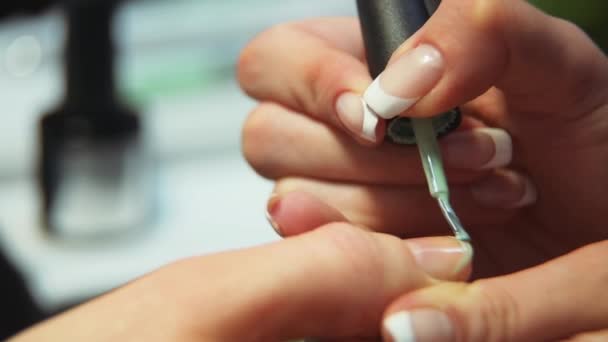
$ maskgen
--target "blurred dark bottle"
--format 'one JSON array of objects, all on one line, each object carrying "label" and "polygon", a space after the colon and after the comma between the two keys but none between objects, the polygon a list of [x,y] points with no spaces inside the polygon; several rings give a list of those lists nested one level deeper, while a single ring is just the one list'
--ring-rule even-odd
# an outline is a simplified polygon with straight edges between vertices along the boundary
[{"label": "blurred dark bottle", "polygon": [[0,3],[0,18],[8,16],[17,15],[28,14],[30,15],[39,13],[53,5],[57,1],[51,0],[2,0]]},{"label": "blurred dark bottle", "polygon": [[39,176],[42,195],[44,225],[50,233],[61,238],[96,238],[114,236],[144,226],[149,216],[151,199],[150,168],[146,154],[142,126],[139,118],[134,111],[120,102],[116,92],[114,64],[115,50],[112,34],[113,17],[119,4],[116,0],[66,0],[64,4],[67,26],[67,38],[65,50],[65,69],[66,97],[59,108],[44,116],[40,124],[40,143]]}]

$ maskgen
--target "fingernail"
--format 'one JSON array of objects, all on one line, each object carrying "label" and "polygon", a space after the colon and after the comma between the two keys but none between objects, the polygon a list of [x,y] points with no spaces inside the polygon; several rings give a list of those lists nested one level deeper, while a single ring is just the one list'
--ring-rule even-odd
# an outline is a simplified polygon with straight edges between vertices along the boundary
[{"label": "fingernail", "polygon": [[469,131],[459,132],[455,132],[446,136],[441,142],[446,165],[456,168],[471,169],[491,169],[508,166],[512,160],[512,140],[508,132],[502,129],[492,128],[478,128]]},{"label": "fingernail", "polygon": [[373,110],[379,116],[386,119],[394,118],[408,109],[431,90],[443,75],[443,59],[441,53],[431,45],[424,44],[407,53],[389,65],[385,71],[373,82],[364,94],[364,100]]},{"label": "fingernail", "polygon": [[280,196],[273,194],[269,199],[267,203],[266,217],[269,223],[278,235],[282,237],[283,235],[279,225],[274,219],[280,207]]},{"label": "fingernail", "polygon": [[470,244],[458,240],[453,238],[437,237],[432,237],[428,238],[424,238],[405,240],[418,265],[423,270],[431,276],[438,279],[449,280],[454,280],[453,278],[460,275],[471,262],[473,255],[473,250]]},{"label": "fingernail", "polygon": [[390,339],[394,342],[449,342],[455,339],[454,329],[448,316],[442,312],[430,309],[419,309],[407,312],[407,311],[398,312],[387,317],[383,323],[384,328]]},{"label": "fingernail", "polygon": [[484,206],[509,209],[520,208],[532,205],[537,201],[537,193],[536,188],[529,178],[513,171],[503,171],[503,172],[492,175],[472,185],[471,190],[472,195],[477,202]]},{"label": "fingernail", "polygon": [[377,142],[377,135],[376,131],[379,121],[379,119],[364,102],[362,98],[353,93],[348,92],[341,95],[336,102],[336,109],[338,117],[344,126],[352,133],[366,140],[373,142]]}]

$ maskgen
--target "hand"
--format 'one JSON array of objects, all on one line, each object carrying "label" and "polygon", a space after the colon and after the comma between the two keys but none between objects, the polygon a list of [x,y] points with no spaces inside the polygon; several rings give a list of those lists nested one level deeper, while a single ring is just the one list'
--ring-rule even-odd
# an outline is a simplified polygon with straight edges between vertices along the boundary
[{"label": "hand", "polygon": [[416,336],[416,342],[473,341],[556,341],[599,342],[608,340],[608,296],[605,291],[608,284],[608,240],[588,246],[542,265],[516,274],[479,281],[470,285],[447,283],[407,294],[393,303],[387,312],[384,322],[386,341],[411,342],[411,336]]},{"label": "hand", "polygon": [[[608,236],[605,215],[608,209],[605,192],[608,184],[608,59],[576,26],[544,14],[523,1],[479,0],[445,0],[427,24],[398,50],[382,77],[385,90],[396,96],[420,99],[404,113],[413,117],[429,116],[461,104],[467,116],[463,129],[442,140],[444,156],[456,209],[473,237],[476,251],[475,278],[505,274],[536,265]],[[384,132],[383,124],[378,125],[375,138],[362,134],[362,112],[355,96],[363,94],[370,84],[357,20],[348,18],[332,18],[280,25],[259,36],[244,51],[240,60],[239,77],[243,88],[262,103],[251,115],[244,129],[244,151],[248,160],[261,175],[278,180],[270,211],[283,234],[287,236],[304,231],[299,222],[316,220],[317,212],[285,213],[277,205],[295,192],[307,192],[341,213],[352,223],[378,231],[409,237],[449,232],[435,202],[428,194],[416,149],[381,143]],[[420,44],[437,52],[428,54],[434,63],[420,64]]]},{"label": "hand", "polygon": [[[414,117],[430,116],[461,104],[467,116],[463,129],[442,140],[455,206],[473,238],[476,252],[474,278],[506,276],[477,281],[471,285],[443,285],[407,295],[388,310],[388,314],[428,306],[448,314],[453,339],[484,341],[504,340],[513,341],[551,340],[608,328],[605,288],[608,282],[602,262],[608,255],[605,242],[573,250],[608,237],[604,216],[608,209],[604,193],[608,186],[608,59],[579,29],[568,23],[546,15],[522,1],[482,0],[445,0],[426,26],[399,49],[382,77],[385,93],[419,100],[403,114]],[[362,131],[362,112],[351,98],[362,95],[370,84],[356,19],[322,19],[281,25],[259,36],[243,52],[239,70],[240,80],[247,93],[263,102],[252,114],[244,129],[244,151],[251,164],[263,175],[277,180],[275,194],[269,203],[269,213],[282,235],[291,236],[308,230],[329,211],[336,210],[349,222],[378,231],[404,236],[449,232],[432,199],[428,196],[416,150],[381,143],[385,129],[382,122],[372,134]],[[317,198],[312,212],[288,204],[303,192]],[[421,45],[429,46],[436,52],[424,55],[436,58],[430,70],[415,59]],[[507,274],[527,268],[524,273]]]},{"label": "hand", "polygon": [[[386,305],[403,293],[434,284],[441,279],[464,280],[470,271],[469,257],[454,238],[431,238],[403,241],[391,236],[366,232],[348,225],[339,223],[328,225],[311,233],[262,247],[189,259],[166,267],[117,290],[41,324],[11,339],[16,342],[29,341],[278,341],[311,336],[335,338],[380,336],[381,317]],[[304,201],[296,204],[302,208],[308,204]]]}]

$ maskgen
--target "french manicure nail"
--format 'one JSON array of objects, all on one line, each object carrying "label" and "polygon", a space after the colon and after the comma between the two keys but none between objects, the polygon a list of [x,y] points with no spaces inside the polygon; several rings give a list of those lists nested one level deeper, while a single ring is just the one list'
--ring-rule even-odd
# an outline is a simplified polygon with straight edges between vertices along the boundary
[{"label": "french manicure nail", "polygon": [[490,176],[472,185],[471,190],[474,199],[483,206],[510,209],[520,208],[532,205],[537,201],[537,194],[536,187],[529,178],[514,171],[509,171],[505,170],[501,172]]},{"label": "french manicure nail", "polygon": [[454,277],[460,276],[463,270],[471,263],[473,256],[473,250],[470,244],[453,238],[437,237],[432,237],[428,238],[424,238],[405,240],[419,267],[431,276],[439,279],[450,280],[455,280]]},{"label": "french manicure nail", "polygon": [[377,142],[377,137],[376,131],[379,121],[379,119],[364,102],[362,98],[353,93],[348,92],[341,95],[336,102],[336,109],[338,117],[344,126],[355,135],[372,142]]},{"label": "french manicure nail", "polygon": [[387,119],[394,118],[408,109],[433,88],[442,76],[444,63],[441,53],[431,45],[424,44],[405,54],[389,65],[381,75],[377,77],[364,94],[364,100],[378,116]]},{"label": "french manicure nail", "polygon": [[386,332],[393,342],[449,342],[454,340],[454,329],[448,316],[440,311],[429,309],[418,309],[411,311],[404,311],[395,313],[389,316],[384,320],[383,325]]},{"label": "french manicure nail", "polygon": [[266,213],[266,217],[269,223],[278,235],[282,237],[283,235],[279,225],[274,219],[274,217],[279,209],[280,205],[280,196],[273,194],[269,199],[267,203]]},{"label": "french manicure nail", "polygon": [[513,208],[518,208],[530,206],[536,202],[538,194],[537,193],[536,187],[529,178],[526,177],[524,180],[524,192],[523,196],[521,196],[520,200],[516,202],[513,206]]},{"label": "french manicure nail", "polygon": [[452,133],[443,138],[441,143],[445,162],[447,166],[455,168],[468,169],[491,169],[504,167],[510,164],[512,160],[512,140],[508,132],[502,129],[494,128],[477,128],[472,130]]}]

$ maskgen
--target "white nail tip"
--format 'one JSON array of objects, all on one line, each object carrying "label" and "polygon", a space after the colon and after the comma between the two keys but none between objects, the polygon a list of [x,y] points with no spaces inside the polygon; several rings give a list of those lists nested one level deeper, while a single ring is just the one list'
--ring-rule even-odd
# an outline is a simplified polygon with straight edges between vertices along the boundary
[{"label": "white nail tip", "polygon": [[374,142],[377,140],[376,133],[376,129],[379,122],[379,118],[378,117],[365,102],[362,98],[363,114],[363,120],[362,129],[361,133],[365,138]]},{"label": "white nail tip", "polygon": [[522,197],[513,207],[515,208],[519,208],[528,206],[533,204],[536,203],[537,199],[538,196],[537,191],[535,186],[530,179],[526,177],[525,184],[524,193]]},{"label": "white nail tip", "polygon": [[394,342],[415,342],[415,335],[412,322],[411,315],[407,312],[400,312],[392,315],[386,318],[383,323],[385,330],[389,333],[392,338]]},{"label": "white nail tip", "polygon": [[418,98],[414,99],[403,99],[389,94],[382,89],[380,83],[380,77],[378,77],[369,87],[364,94],[363,99],[371,109],[379,116],[385,119],[392,119],[408,109],[417,102]]},{"label": "white nail tip", "polygon": [[463,271],[471,262],[473,260],[474,252],[472,245],[470,243],[462,241],[459,241],[461,245],[463,253],[462,259],[461,260],[457,266],[456,266],[454,274],[456,275]]},{"label": "white nail tip", "polygon": [[491,160],[486,163],[481,169],[492,169],[506,166],[510,164],[512,160],[513,150],[512,140],[510,135],[505,130],[492,128],[480,128],[475,131],[483,133],[487,135],[493,140],[495,148],[495,153]]}]

